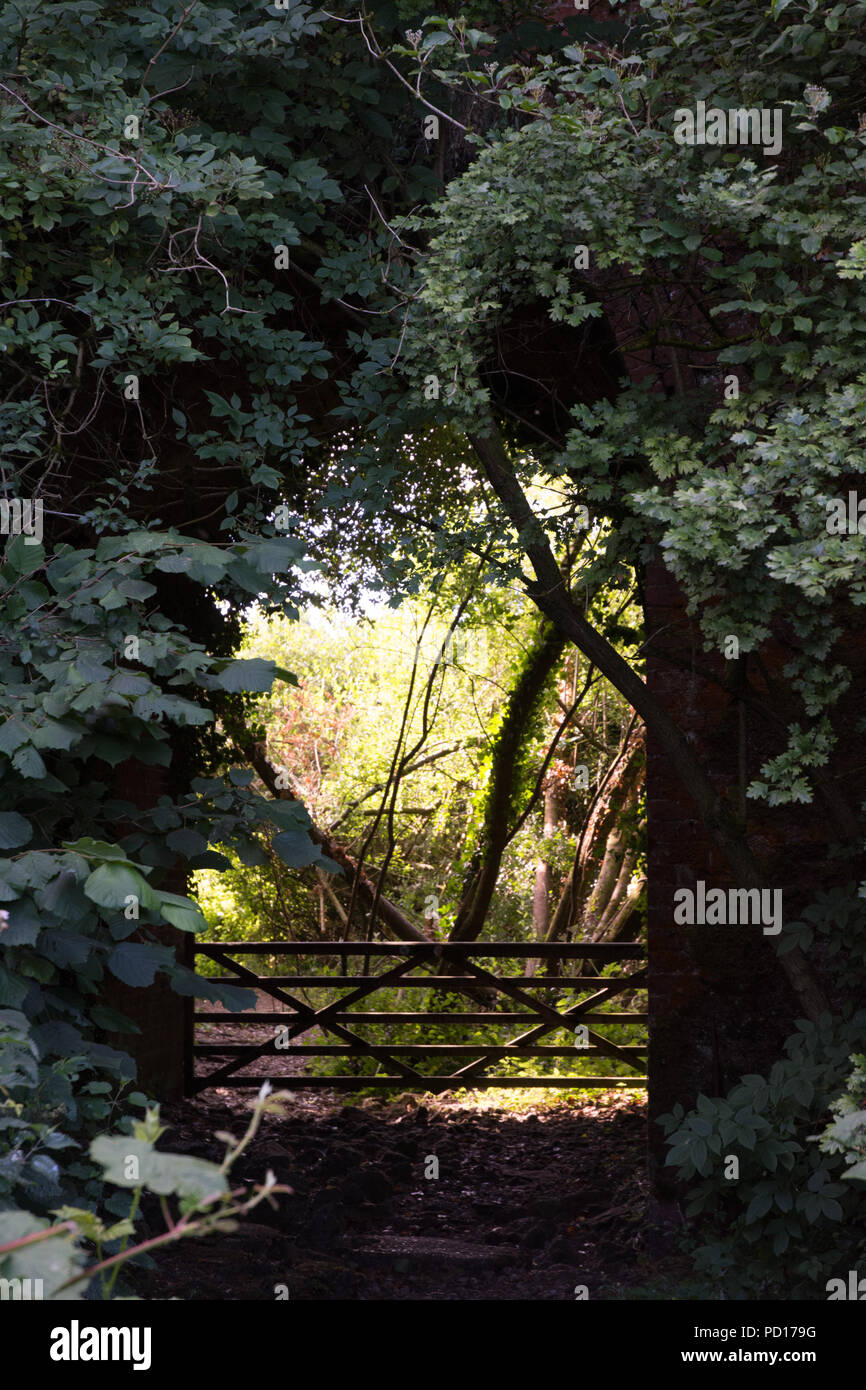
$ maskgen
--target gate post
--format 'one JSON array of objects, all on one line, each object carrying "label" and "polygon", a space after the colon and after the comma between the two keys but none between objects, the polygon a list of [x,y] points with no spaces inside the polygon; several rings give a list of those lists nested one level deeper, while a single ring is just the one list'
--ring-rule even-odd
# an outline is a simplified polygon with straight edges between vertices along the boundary
[{"label": "gate post", "polygon": [[[104,1002],[127,1017],[139,1027],[140,1033],[106,1033],[106,1042],[110,1046],[131,1055],[137,1064],[137,1086],[163,1100],[179,1099],[184,1093],[185,1022],[186,1000],[173,991],[166,976],[159,972],[150,986],[131,987],[110,974],[105,974],[101,989]],[[115,786],[117,797],[145,810],[155,805],[160,797],[171,793],[170,777],[167,769],[143,764],[134,758],[118,766]],[[178,962],[189,966],[193,964],[190,934],[164,923],[146,928],[161,944],[174,948]],[[172,870],[165,879],[166,890],[183,895],[186,891],[186,876],[182,870]],[[133,942],[141,938],[137,930],[128,939]]]}]

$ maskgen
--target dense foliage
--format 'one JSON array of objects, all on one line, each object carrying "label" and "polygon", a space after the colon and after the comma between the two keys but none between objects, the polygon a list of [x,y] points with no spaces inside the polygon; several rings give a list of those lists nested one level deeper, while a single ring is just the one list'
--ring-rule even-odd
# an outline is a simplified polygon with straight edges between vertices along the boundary
[{"label": "dense foliage", "polygon": [[[0,967],[0,1003],[3,1007],[0,1205],[43,1213],[58,1205],[95,1207],[103,1190],[99,1167],[78,1152],[122,1113],[136,1069],[131,1057],[117,1046],[138,1029],[110,1003],[110,981],[145,989],[161,971],[175,991],[242,1008],[251,994],[198,978],[164,940],[161,923],[191,934],[205,926],[196,903],[168,888],[179,869],[226,861],[207,846],[209,839],[243,852],[256,847],[255,829],[267,822],[279,853],[326,863],[307,835],[308,816],[290,801],[275,805],[250,789],[251,773],[236,768],[225,778],[195,778],[181,797],[163,796],[142,811],[137,793],[143,775],[171,761],[170,727],[196,726],[212,720],[203,692],[269,688],[276,674],[292,679],[272,662],[212,657],[146,605],[156,589],[151,577],[182,567],[193,583],[208,584],[233,564],[260,568],[263,585],[276,552],[261,544],[220,551],[164,532],[102,538],[93,549],[61,548],[52,559],[20,535],[8,544],[1,572],[7,614],[17,633],[2,651],[5,716],[0,732],[4,760],[3,805],[0,815],[3,961]],[[118,770],[132,758],[136,772],[121,786]]]},{"label": "dense foliage", "polygon": [[[862,1192],[856,1183],[845,1185],[846,1167],[857,1158],[858,1126],[862,1129],[863,1112],[855,1106],[862,1093],[862,1071],[857,1065],[847,1084],[848,1103],[840,1110],[838,1100],[866,1028],[866,1013],[849,1005],[836,1020],[825,1015],[819,1026],[802,1019],[768,1076],[747,1075],[723,1098],[698,1097],[697,1109],[686,1115],[681,1105],[661,1119],[671,1147],[667,1159],[691,1185],[687,1214],[701,1217],[695,1269],[726,1289],[729,1298],[823,1298],[826,1279],[863,1261],[866,1243],[862,1220]],[[844,986],[859,985],[866,962],[866,910],[851,885],[824,896],[809,909],[807,927],[828,942],[834,959],[834,972]],[[839,1118],[819,1145],[815,1132],[832,1108]]]},{"label": "dense foliage", "polygon": [[[291,616],[324,593],[358,609],[368,595],[432,592],[472,564],[481,588],[521,584],[562,638],[576,641],[673,748],[727,849],[742,850],[747,828],[723,816],[643,687],[637,641],[618,642],[609,594],[660,557],[683,585],[711,652],[735,645],[751,700],[775,729],[778,746],[748,790],[767,806],[822,798],[832,874],[861,878],[862,822],[855,784],[827,774],[844,747],[843,707],[855,680],[842,639],[862,625],[863,553],[860,536],[828,530],[828,512],[863,475],[864,317],[862,4],[642,1],[639,15],[600,27],[579,18],[548,37],[539,5],[477,3],[433,17],[409,2],[332,15],[304,3],[175,6],[164,0],[144,8],[80,0],[0,12],[0,353],[0,501],[38,499],[46,534],[9,536],[2,557],[0,868],[3,1033],[0,1204],[34,1214],[101,1201],[101,1173],[74,1152],[113,1124],[134,1067],[112,1040],[128,1025],[105,1001],[106,980],[147,989],[159,971],[182,993],[242,1002],[178,963],[162,929],[199,929],[198,908],[178,890],[187,871],[227,867],[218,845],[253,870],[273,851],[291,868],[334,868],[309,837],[310,817],[298,802],[262,796],[226,736],[240,694],[292,679],[280,662],[233,656],[245,605]],[[839,1238],[839,1154],[801,1144],[843,1086],[848,1055],[862,1053],[862,1019],[843,1006],[834,1020],[814,1020],[775,1072],[672,1122],[675,1157],[700,1177],[734,1132],[755,1160],[738,1192],[745,1207],[705,1258],[717,1276],[759,1293],[775,1286],[768,1248],[800,1289],[831,1261],[856,1257],[858,1227]],[[782,151],[678,145],[672,135],[676,109],[699,100],[779,109]],[[782,626],[789,653],[774,688],[755,684],[761,645]],[[794,923],[779,958],[800,982],[811,931]],[[848,1000],[863,989],[857,950],[847,979],[826,978]],[[547,334],[546,366],[527,370],[525,344]],[[483,787],[468,816],[482,841],[490,820]],[[836,904],[847,956],[860,919]],[[733,1274],[745,1242],[755,1255]]]}]

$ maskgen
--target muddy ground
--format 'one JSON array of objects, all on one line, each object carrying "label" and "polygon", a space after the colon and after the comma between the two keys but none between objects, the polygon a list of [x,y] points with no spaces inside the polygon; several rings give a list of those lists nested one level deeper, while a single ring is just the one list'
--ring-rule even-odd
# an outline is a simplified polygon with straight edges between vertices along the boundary
[{"label": "muddy ground", "polygon": [[[687,1265],[670,1236],[647,1224],[646,1118],[641,1096],[625,1092],[579,1101],[538,1093],[511,1093],[495,1104],[484,1090],[434,1098],[367,1099],[348,1104],[342,1093],[294,1091],[285,1116],[266,1116],[250,1152],[235,1167],[233,1185],[260,1181],[268,1168],[293,1189],[273,1211],[264,1202],[231,1233],[187,1240],[160,1252],[155,1270],[135,1274],[134,1289],[144,1298],[196,1300],[574,1300],[583,1286],[592,1300],[626,1298],[639,1286],[688,1276]],[[159,1147],[221,1161],[225,1149],[216,1132],[243,1133],[253,1092],[213,1087],[195,1099],[163,1107],[162,1118],[171,1127]],[[158,1207],[144,1210],[151,1235],[164,1228]]]}]

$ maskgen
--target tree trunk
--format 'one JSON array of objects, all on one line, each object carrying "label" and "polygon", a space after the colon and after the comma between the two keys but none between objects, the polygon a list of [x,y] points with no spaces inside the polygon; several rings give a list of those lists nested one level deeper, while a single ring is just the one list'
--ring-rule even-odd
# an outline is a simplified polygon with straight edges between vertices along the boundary
[{"label": "tree trunk", "polygon": [[489,787],[481,836],[479,865],[459,905],[450,939],[470,941],[477,939],[483,927],[496,886],[509,833],[509,815],[512,805],[518,757],[526,734],[527,724],[548,679],[560,660],[567,641],[546,622],[542,622],[537,633],[536,642],[508,700],[492,756]]},{"label": "tree trunk", "polygon": [[[550,869],[545,846],[543,843],[540,857],[536,864],[532,911],[533,927],[533,934],[536,940],[543,941],[546,936],[549,915]],[[557,803],[554,788],[547,788],[544,794],[544,814],[542,836],[545,842],[553,836],[557,821]]]},{"label": "tree trunk", "polygon": [[599,914],[592,937],[594,941],[606,940],[608,930],[628,896],[628,891],[632,878],[637,857],[637,851],[633,848],[627,848],[622,856],[619,874],[606,903]]}]

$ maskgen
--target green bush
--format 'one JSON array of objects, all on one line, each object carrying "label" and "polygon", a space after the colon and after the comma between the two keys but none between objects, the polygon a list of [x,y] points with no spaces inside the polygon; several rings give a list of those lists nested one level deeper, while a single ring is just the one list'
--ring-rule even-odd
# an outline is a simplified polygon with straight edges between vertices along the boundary
[{"label": "green bush", "polygon": [[[234,1217],[246,1214],[266,1199],[273,1205],[277,1193],[290,1193],[292,1189],[277,1183],[272,1172],[250,1192],[244,1187],[232,1190],[229,1181],[232,1166],[250,1144],[265,1113],[281,1114],[286,1093],[272,1093],[269,1083],[263,1083],[245,1133],[239,1140],[224,1132],[216,1135],[227,1147],[221,1164],[182,1154],[158,1151],[155,1146],[163,1133],[157,1106],[148,1109],[142,1121],[121,1120],[119,1133],[97,1135],[90,1144],[91,1169],[118,1192],[104,1205],[110,1210],[123,1210],[124,1216],[108,1224],[93,1209],[65,1204],[51,1208],[53,1222],[21,1209],[0,1211],[0,1279],[37,1282],[38,1296],[51,1300],[76,1300],[89,1296],[105,1299],[134,1296],[117,1280],[123,1266],[132,1260],[142,1261],[150,1252],[187,1237],[235,1229]],[[143,1193],[158,1195],[166,1224],[166,1231],[131,1245]],[[167,1198],[175,1197],[178,1211],[172,1218]],[[20,1053],[26,1070],[26,1044]],[[88,1262],[89,1251],[95,1251],[95,1261]]]},{"label": "green bush", "polygon": [[[858,1186],[844,1183],[846,1165],[862,1159],[864,1127],[852,1114],[864,1091],[864,1077],[858,1057],[853,1078],[847,1075],[866,1031],[866,1010],[850,1011],[837,1019],[825,1014],[818,1025],[802,1020],[767,1076],[745,1075],[725,1098],[698,1097],[697,1107],[687,1114],[680,1104],[659,1119],[671,1148],[666,1160],[691,1187],[685,1212],[696,1220],[690,1238],[696,1272],[714,1279],[726,1298],[825,1298],[826,1280],[841,1269],[856,1268],[866,1255],[866,1230]],[[852,885],[819,895],[800,921],[787,924],[778,949],[783,952],[794,942],[809,946],[816,939],[824,955],[829,979],[853,994],[861,993],[866,953],[866,905]],[[819,1143],[813,1141],[829,1110],[838,1115]],[[849,1096],[836,1099],[848,1080]]]},{"label": "green bush", "polygon": [[854,1069],[847,1082],[845,1093],[831,1105],[831,1110],[837,1118],[816,1138],[822,1151],[833,1154],[843,1154],[849,1171],[842,1173],[842,1178],[866,1181],[866,1057],[862,1054],[853,1054],[850,1059]]}]

